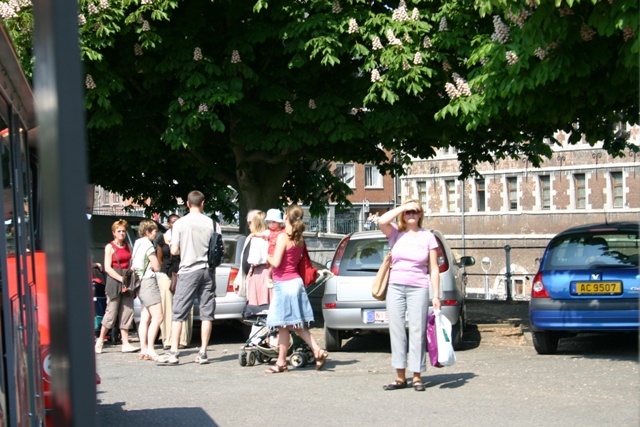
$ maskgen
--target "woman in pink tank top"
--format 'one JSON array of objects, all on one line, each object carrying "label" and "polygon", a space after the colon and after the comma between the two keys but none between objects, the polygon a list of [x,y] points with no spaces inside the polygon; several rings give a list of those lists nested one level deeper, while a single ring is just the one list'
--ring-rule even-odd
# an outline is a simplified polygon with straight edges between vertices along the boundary
[{"label": "woman in pink tank top", "polygon": [[316,370],[322,369],[328,356],[327,352],[318,345],[308,329],[308,324],[314,320],[312,309],[301,278],[298,272],[298,267],[305,245],[303,237],[305,226],[302,220],[304,211],[297,205],[292,203],[288,208],[284,217],[285,231],[278,236],[274,253],[268,257],[268,261],[273,267],[272,271],[274,281],[273,296],[266,322],[268,327],[278,327],[278,357],[275,364],[264,372],[269,373],[280,373],[288,371],[286,356],[289,348],[290,328],[304,340],[313,351],[316,361]]}]

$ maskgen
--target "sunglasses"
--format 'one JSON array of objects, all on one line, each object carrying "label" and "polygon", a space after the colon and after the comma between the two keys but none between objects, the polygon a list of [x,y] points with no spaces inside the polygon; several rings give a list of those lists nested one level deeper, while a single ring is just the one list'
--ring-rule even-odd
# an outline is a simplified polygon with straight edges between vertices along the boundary
[{"label": "sunglasses", "polygon": [[414,210],[409,210],[405,211],[405,214],[408,215],[416,215],[421,214],[422,211]]}]

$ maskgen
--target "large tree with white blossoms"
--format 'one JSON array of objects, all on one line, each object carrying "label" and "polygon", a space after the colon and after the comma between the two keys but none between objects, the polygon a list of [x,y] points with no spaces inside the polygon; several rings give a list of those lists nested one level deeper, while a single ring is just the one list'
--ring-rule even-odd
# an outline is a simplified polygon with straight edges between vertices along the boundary
[{"label": "large tree with white blossoms", "polygon": [[[638,106],[638,3],[630,0],[581,1],[395,1],[383,3],[372,1],[155,0],[81,1],[78,17],[82,57],[86,73],[86,102],[91,176],[95,183],[139,200],[150,198],[158,209],[166,208],[193,188],[201,188],[221,211],[231,214],[230,193],[237,190],[241,212],[251,208],[267,209],[293,199],[312,205],[312,212],[321,213],[329,199],[344,205],[349,188],[328,170],[327,161],[353,161],[378,164],[383,171],[401,171],[409,156],[430,157],[438,148],[452,146],[459,149],[463,175],[471,173],[475,163],[507,156],[525,156],[535,165],[551,152],[548,141],[557,129],[570,130],[573,143],[585,132],[591,143],[601,139],[612,154],[625,148],[624,134],[614,132],[618,123],[636,122]],[[31,19],[27,2],[12,0],[0,9],[13,35],[27,72],[33,62],[29,51]],[[390,160],[385,151],[396,153]]]}]

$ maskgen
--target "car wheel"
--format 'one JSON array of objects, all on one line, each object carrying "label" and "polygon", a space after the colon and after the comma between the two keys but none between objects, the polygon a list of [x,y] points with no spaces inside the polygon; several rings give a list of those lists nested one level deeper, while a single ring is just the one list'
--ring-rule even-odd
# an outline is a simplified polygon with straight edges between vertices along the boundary
[{"label": "car wheel", "polygon": [[559,336],[555,333],[546,331],[544,332],[532,332],[532,338],[534,347],[538,354],[555,354],[557,350],[559,340]]},{"label": "car wheel", "polygon": [[452,344],[453,348],[457,351],[462,349],[463,345],[464,325],[464,320],[462,316],[460,316],[457,323],[452,326]]},{"label": "car wheel", "polygon": [[325,345],[327,351],[340,351],[342,346],[342,341],[340,335],[340,331],[338,330],[331,329],[325,326]]}]

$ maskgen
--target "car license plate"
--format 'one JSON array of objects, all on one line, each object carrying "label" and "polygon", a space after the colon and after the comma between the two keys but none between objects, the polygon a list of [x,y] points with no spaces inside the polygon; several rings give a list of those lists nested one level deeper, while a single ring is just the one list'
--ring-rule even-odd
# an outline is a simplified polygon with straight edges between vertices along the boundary
[{"label": "car license plate", "polygon": [[369,311],[364,311],[363,315],[364,319],[364,323],[388,323],[389,318],[388,317],[388,312],[385,310],[367,310]]},{"label": "car license plate", "polygon": [[571,287],[571,293],[575,295],[618,295],[622,294],[622,282],[572,282]]},{"label": "car license plate", "polygon": [[[385,310],[364,310],[363,313],[363,319],[364,323],[388,323],[389,319],[388,312]],[[405,312],[405,322],[408,318],[408,314],[409,313]]]}]

